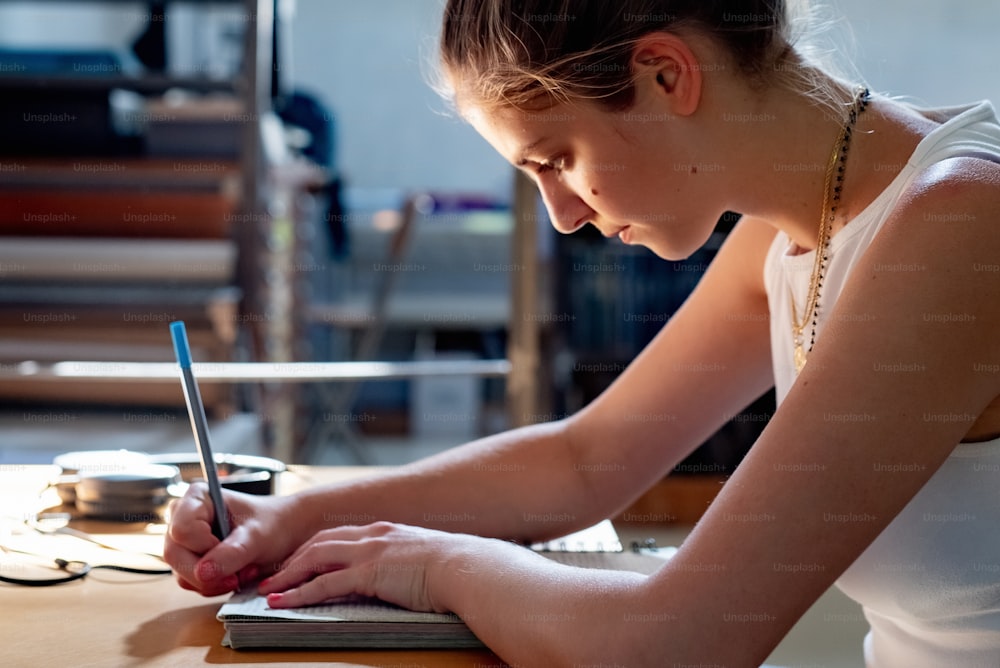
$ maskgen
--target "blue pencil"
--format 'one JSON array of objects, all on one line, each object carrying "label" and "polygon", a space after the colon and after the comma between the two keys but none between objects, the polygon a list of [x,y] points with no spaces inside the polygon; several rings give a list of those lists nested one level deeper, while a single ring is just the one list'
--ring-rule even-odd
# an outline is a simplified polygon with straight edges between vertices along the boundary
[{"label": "blue pencil", "polygon": [[183,391],[200,457],[203,474],[208,484],[210,496],[214,509],[212,528],[213,534],[221,540],[227,536],[230,530],[227,511],[224,503],[215,460],[210,446],[206,415],[198,387],[191,368],[191,356],[185,326],[181,320],[170,324],[171,333],[177,360],[181,371]]}]

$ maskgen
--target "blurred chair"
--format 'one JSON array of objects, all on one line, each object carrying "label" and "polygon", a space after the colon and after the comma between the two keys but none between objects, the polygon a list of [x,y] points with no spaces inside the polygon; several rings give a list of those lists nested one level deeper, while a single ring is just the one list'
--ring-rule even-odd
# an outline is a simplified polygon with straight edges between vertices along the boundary
[{"label": "blurred chair", "polygon": [[[361,328],[361,332],[357,344],[352,352],[350,361],[372,361],[377,353],[386,329],[389,303],[401,272],[393,270],[379,272],[367,312],[362,313],[330,303],[311,304],[307,318],[312,325]],[[350,420],[330,420],[314,419],[302,449],[304,461],[311,461],[320,447],[339,437],[358,462],[364,464],[372,463],[359,442],[357,431]],[[399,222],[388,240],[384,262],[385,267],[398,267],[405,261],[412,237],[416,218],[422,213],[427,213],[433,205],[433,199],[422,192],[408,196],[404,202]],[[352,412],[362,381],[358,380],[346,380],[341,382],[316,384],[319,404],[325,407],[324,415],[345,416]]]}]

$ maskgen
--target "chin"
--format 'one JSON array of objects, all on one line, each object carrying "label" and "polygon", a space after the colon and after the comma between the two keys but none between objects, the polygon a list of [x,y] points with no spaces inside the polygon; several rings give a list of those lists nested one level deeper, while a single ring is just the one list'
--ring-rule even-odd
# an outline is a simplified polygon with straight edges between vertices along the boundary
[{"label": "chin", "polygon": [[668,244],[657,242],[652,242],[644,245],[655,254],[662,259],[670,261],[682,261],[687,259],[704,245],[704,242],[696,245],[689,245]]},{"label": "chin", "polygon": [[672,251],[666,250],[658,246],[645,246],[661,259],[669,261],[681,261],[687,259],[691,254],[682,255]]},{"label": "chin", "polygon": [[707,234],[703,235],[673,235],[669,238],[639,239],[632,241],[646,247],[662,259],[670,261],[682,261],[687,259],[705,245],[710,238],[713,228],[708,228]]}]

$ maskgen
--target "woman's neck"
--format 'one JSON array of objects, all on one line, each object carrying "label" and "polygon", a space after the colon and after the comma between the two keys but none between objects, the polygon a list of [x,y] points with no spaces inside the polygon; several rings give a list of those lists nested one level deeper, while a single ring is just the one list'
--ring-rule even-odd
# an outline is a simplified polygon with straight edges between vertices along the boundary
[{"label": "woman's neck", "polygon": [[[796,246],[803,250],[813,250],[816,246],[821,221],[828,165],[844,129],[845,122],[804,94],[776,87],[765,94],[744,97],[748,102],[739,112],[729,111],[731,121],[743,119],[745,127],[739,128],[735,122],[723,123],[720,131],[732,134],[732,145],[740,147],[731,158],[733,181],[732,210],[767,221],[785,233]],[[833,236],[878,196],[896,176],[919,142],[935,125],[929,121],[914,123],[912,114],[899,105],[883,98],[875,98],[857,121],[846,159],[843,187],[832,227]],[[845,102],[851,98],[845,86]],[[896,165],[899,169],[888,169],[887,165]]]}]

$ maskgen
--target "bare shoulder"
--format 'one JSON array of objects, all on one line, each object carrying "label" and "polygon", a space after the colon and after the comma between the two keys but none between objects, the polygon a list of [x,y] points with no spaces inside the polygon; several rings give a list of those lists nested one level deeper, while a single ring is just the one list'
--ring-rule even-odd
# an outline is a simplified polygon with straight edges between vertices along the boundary
[{"label": "bare shoulder", "polygon": [[961,239],[967,234],[977,234],[981,232],[992,232],[991,237],[995,238],[1000,215],[1000,163],[976,157],[955,157],[932,165],[919,174],[907,190],[893,215],[895,219],[912,219],[916,213],[919,222],[927,223],[928,232],[935,226],[945,233],[951,233]]},{"label": "bare shoulder", "polygon": [[[831,365],[826,374],[815,374],[817,385],[843,384],[845,389],[862,384],[883,389],[871,398],[892,410],[908,411],[914,404],[918,387],[923,387],[926,415],[944,411],[948,402],[963,409],[954,413],[970,416],[961,433],[940,436],[943,449],[960,439],[1000,433],[1000,374],[988,372],[1000,355],[1000,272],[1000,165],[976,158],[958,158],[941,161],[917,175],[858,264],[836,304],[824,340],[817,342],[816,360]],[[803,380],[812,380],[814,374],[803,374]],[[931,438],[926,430],[918,438]],[[802,395],[813,395],[805,387]]]},{"label": "bare shoulder", "polygon": [[[964,157],[945,160],[928,167],[912,181],[854,272],[837,305],[837,309],[852,310],[875,304],[886,317],[880,325],[903,337],[904,332],[895,330],[919,324],[923,327],[935,324],[967,324],[966,331],[980,331],[979,335],[970,335],[969,344],[978,338],[987,349],[995,339],[993,326],[1000,326],[1000,300],[985,297],[1000,293],[1000,164],[977,158]],[[884,271],[879,267],[905,267],[909,271]]]},{"label": "bare shoulder", "polygon": [[[960,293],[972,293],[1000,281],[1000,164],[979,158],[961,157],[942,161],[926,169],[914,179],[868,252],[872,260],[908,257],[920,263],[915,266],[921,267],[943,291],[950,285]],[[990,303],[994,312],[1000,311],[1000,300],[992,299]]]}]

